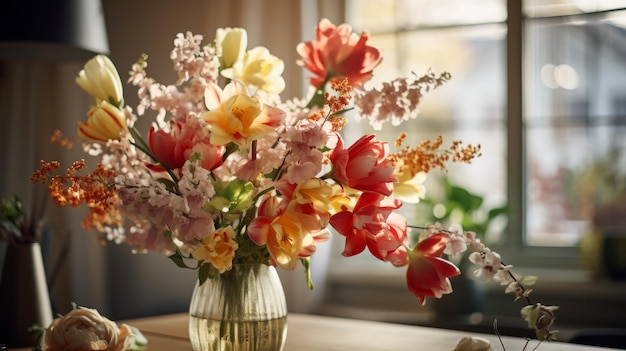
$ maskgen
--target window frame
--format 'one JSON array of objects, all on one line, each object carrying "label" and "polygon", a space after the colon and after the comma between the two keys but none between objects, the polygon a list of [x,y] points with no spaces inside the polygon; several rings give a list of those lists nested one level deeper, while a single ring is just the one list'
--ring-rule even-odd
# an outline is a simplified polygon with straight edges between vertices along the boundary
[{"label": "window frame", "polygon": [[[524,237],[528,229],[526,224],[527,196],[527,171],[528,159],[526,153],[526,136],[527,128],[525,122],[525,75],[524,66],[528,53],[524,50],[526,26],[531,21],[544,21],[548,19],[575,17],[592,18],[605,13],[622,11],[624,8],[551,16],[542,16],[530,17],[525,15],[524,1],[512,0],[507,0],[507,36],[506,45],[507,99],[506,103],[507,137],[507,199],[522,199],[522,201],[509,201],[509,232],[506,239],[502,245],[492,245],[492,249],[499,251],[512,265],[531,268],[549,267],[553,269],[575,271],[591,276],[587,268],[582,267],[577,246],[566,247],[552,246],[532,246],[524,243]],[[510,228],[520,228],[518,232]]]},{"label": "window frame", "polygon": [[527,231],[526,221],[527,195],[527,182],[526,127],[524,121],[524,95],[525,87],[524,70],[525,56],[524,45],[525,26],[528,19],[524,16],[523,1],[517,0],[507,0],[506,72],[507,100],[505,103],[506,109],[507,157],[507,199],[520,199],[520,201],[509,201],[508,235],[501,247],[494,246],[493,250],[499,250],[508,263],[518,266],[533,267],[549,267],[558,268],[575,267],[577,263],[577,253],[575,247],[552,247],[530,246],[524,244],[524,236]]}]

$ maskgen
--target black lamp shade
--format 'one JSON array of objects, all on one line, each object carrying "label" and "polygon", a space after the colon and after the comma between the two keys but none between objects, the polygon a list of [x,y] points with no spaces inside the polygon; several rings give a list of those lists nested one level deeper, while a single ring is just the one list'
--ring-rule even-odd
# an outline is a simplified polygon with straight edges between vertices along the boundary
[{"label": "black lamp shade", "polygon": [[103,11],[100,0],[0,0],[0,59],[17,60],[50,61],[84,61],[99,53],[108,54],[109,50]]}]

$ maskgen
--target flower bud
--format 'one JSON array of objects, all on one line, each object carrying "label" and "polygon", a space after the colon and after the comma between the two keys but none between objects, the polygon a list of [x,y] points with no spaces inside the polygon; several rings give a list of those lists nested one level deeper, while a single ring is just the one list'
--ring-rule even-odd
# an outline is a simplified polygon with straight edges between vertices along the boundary
[{"label": "flower bud", "polygon": [[81,70],[75,80],[78,85],[84,90],[98,101],[107,101],[122,109],[123,101],[123,90],[120,77],[113,63],[107,56],[101,55],[97,55],[86,63],[83,70]]},{"label": "flower bud", "polygon": [[87,122],[78,122],[78,136],[84,139],[105,142],[112,140],[119,140],[123,132],[127,130],[126,118],[124,112],[113,105],[106,101],[102,101],[99,105],[91,109],[88,115],[89,117]]},{"label": "flower bud", "polygon": [[218,28],[216,32],[216,39],[215,37],[216,47],[221,48],[220,67],[222,69],[233,67],[234,63],[242,59],[247,47],[247,33],[245,29],[241,28]]}]

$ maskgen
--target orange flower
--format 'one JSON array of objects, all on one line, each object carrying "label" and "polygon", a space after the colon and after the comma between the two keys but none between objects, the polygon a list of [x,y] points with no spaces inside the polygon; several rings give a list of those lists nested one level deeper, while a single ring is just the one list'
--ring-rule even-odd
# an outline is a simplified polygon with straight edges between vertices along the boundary
[{"label": "orange flower", "polygon": [[294,211],[294,206],[289,206],[291,211],[284,207],[284,203],[279,201],[277,197],[272,196],[265,199],[261,204],[258,211],[258,216],[251,221],[247,229],[248,235],[252,241],[258,245],[266,245],[272,260],[282,268],[292,270],[297,266],[299,257],[306,232],[301,223],[299,213]]},{"label": "orange flower", "polygon": [[282,124],[285,114],[282,110],[272,107],[264,106],[256,99],[250,95],[245,85],[238,81],[234,81],[226,86],[224,90],[213,84],[206,88],[205,99],[206,106],[209,110],[202,115],[211,132],[210,141],[212,145],[225,145],[231,142],[238,144],[242,150],[248,150],[252,141],[260,139],[267,135],[275,133],[277,127]]},{"label": "orange flower", "polygon": [[192,252],[192,256],[196,259],[205,261],[210,263],[221,273],[231,269],[233,260],[238,244],[234,239],[235,235],[233,228],[229,226],[225,227],[219,228],[212,233],[204,237],[202,241],[203,244],[197,248]]},{"label": "orange flower", "polygon": [[352,32],[352,28],[346,24],[336,26],[327,19],[322,19],[316,27],[317,40],[300,43],[297,47],[297,52],[303,57],[297,63],[312,72],[315,76],[310,79],[311,84],[318,87],[328,78],[332,81],[347,78],[350,84],[354,86],[362,83],[371,78],[373,70],[383,60],[379,50],[374,47],[366,45],[368,38],[368,33],[364,32],[359,36]]}]

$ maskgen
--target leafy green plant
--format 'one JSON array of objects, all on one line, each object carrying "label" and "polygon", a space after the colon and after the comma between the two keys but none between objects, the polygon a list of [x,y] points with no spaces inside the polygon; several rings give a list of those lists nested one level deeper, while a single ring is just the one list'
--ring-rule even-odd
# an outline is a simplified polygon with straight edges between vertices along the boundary
[{"label": "leafy green plant", "polygon": [[487,233],[493,221],[500,217],[504,218],[508,218],[508,204],[486,209],[484,203],[484,197],[472,192],[465,188],[452,182],[446,177],[442,177],[441,182],[443,188],[440,196],[428,197],[419,203],[428,221],[432,223],[438,222],[447,227],[454,223],[461,225],[465,231],[472,231],[480,235]]}]

